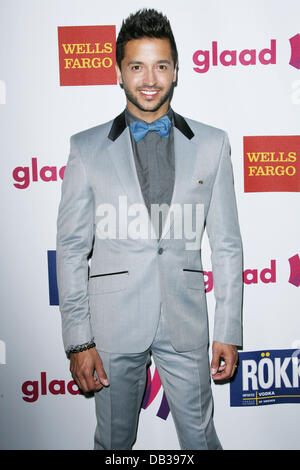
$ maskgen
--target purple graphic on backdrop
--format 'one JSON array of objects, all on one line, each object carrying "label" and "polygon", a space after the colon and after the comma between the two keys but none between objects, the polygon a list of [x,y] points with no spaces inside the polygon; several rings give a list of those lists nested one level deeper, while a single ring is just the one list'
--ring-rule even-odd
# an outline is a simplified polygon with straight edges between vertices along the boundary
[{"label": "purple graphic on backdrop", "polygon": [[291,56],[289,64],[297,69],[300,69],[300,35],[299,33],[289,39],[291,48]]},{"label": "purple graphic on backdrop", "polygon": [[289,257],[290,271],[289,283],[293,284],[294,286],[299,287],[300,285],[300,259],[298,254],[290,258]]},{"label": "purple graphic on backdrop", "polygon": [[[152,379],[151,376],[150,367],[147,373],[147,381],[146,390],[143,401],[142,406],[143,410],[144,409],[148,408],[154,399],[157,395],[161,387],[161,381],[158,372],[156,368]],[[162,419],[166,420],[169,414],[170,410],[164,391],[161,402],[161,403],[158,411],[156,415]]]}]

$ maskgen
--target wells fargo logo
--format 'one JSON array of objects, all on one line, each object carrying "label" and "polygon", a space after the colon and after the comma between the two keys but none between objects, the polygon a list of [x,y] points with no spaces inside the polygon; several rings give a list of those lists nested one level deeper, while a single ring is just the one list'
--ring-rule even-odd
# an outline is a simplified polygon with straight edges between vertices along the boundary
[{"label": "wells fargo logo", "polygon": [[244,138],[244,184],[245,192],[275,192],[279,191],[292,192],[300,192],[300,136],[248,136]]},{"label": "wells fargo logo", "polygon": [[59,58],[60,76],[60,86],[98,85],[117,84],[115,69],[115,57],[116,27],[105,25],[103,26],[76,26],[58,27]]}]

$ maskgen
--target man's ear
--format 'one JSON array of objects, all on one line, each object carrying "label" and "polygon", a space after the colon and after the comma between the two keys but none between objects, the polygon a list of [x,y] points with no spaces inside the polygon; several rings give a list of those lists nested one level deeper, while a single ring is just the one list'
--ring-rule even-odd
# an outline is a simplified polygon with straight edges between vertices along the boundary
[{"label": "man's ear", "polygon": [[117,78],[118,81],[121,86],[123,84],[121,71],[117,63],[115,66],[115,67]]},{"label": "man's ear", "polygon": [[178,79],[178,61],[175,65],[173,75],[173,82],[175,85],[176,86]]}]

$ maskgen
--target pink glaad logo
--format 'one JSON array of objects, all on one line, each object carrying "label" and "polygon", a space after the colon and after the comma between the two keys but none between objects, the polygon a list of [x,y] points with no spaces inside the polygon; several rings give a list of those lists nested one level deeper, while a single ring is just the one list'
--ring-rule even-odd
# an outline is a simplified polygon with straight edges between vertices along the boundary
[{"label": "pink glaad logo", "polygon": [[298,254],[289,258],[290,270],[290,274],[289,281],[287,281],[297,287],[299,287],[300,285],[300,259]]},{"label": "pink glaad logo", "polygon": [[193,62],[195,66],[193,70],[198,73],[207,73],[211,66],[223,66],[227,67],[234,66],[251,66],[256,65],[259,63],[263,65],[276,64],[276,39],[270,39],[270,46],[260,50],[247,48],[240,51],[236,50],[223,49],[217,41],[212,41],[211,50],[196,50],[193,55]]},{"label": "pink glaad logo", "polygon": [[40,373],[40,380],[29,380],[25,381],[22,385],[22,392],[23,394],[22,398],[25,402],[30,403],[36,402],[40,396],[44,396],[49,394],[54,395],[66,395],[67,393],[71,395],[82,395],[82,394],[74,380],[70,380],[67,384],[65,380],[60,380],[54,379],[49,382],[45,371]]},{"label": "pink glaad logo", "polygon": [[289,64],[297,69],[300,69],[300,35],[299,33],[289,39],[291,48],[291,56]]},{"label": "pink glaad logo", "polygon": [[63,180],[65,170],[66,166],[65,165],[60,168],[52,165],[46,165],[40,168],[36,157],[31,158],[31,164],[27,166],[18,166],[13,169],[12,174],[14,182],[14,186],[18,189],[25,189],[29,187],[32,182],[41,182],[39,181],[49,182]]}]

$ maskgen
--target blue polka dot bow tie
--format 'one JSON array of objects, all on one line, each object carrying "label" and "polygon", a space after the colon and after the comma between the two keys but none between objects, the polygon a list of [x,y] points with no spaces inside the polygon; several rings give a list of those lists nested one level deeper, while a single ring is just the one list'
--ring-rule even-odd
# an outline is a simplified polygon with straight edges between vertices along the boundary
[{"label": "blue polka dot bow tie", "polygon": [[132,134],[136,142],[140,141],[149,131],[156,131],[160,136],[165,137],[169,136],[171,126],[171,122],[168,116],[164,116],[154,122],[149,124],[143,121],[136,121],[130,123]]}]

